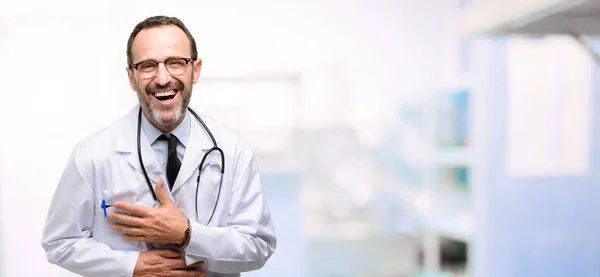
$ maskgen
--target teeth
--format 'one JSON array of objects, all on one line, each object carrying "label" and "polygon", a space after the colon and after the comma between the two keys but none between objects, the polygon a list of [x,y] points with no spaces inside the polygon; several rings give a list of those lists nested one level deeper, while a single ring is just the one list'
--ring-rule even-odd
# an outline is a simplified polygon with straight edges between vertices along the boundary
[{"label": "teeth", "polygon": [[161,92],[157,92],[153,95],[156,97],[163,97],[175,95],[177,93],[174,91],[165,91]]}]

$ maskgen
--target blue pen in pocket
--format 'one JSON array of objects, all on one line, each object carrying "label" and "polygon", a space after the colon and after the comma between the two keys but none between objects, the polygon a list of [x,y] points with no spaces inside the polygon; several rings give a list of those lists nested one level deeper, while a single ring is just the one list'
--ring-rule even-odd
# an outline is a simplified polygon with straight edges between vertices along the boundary
[{"label": "blue pen in pocket", "polygon": [[100,207],[103,209],[104,215],[106,219],[107,216],[107,208],[114,206],[111,204],[107,204],[105,199],[102,199],[102,203]]}]

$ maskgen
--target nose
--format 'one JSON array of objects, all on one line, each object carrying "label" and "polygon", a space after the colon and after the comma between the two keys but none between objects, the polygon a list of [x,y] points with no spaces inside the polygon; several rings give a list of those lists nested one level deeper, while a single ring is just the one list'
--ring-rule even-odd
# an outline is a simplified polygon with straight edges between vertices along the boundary
[{"label": "nose", "polygon": [[168,71],[167,71],[165,66],[164,63],[160,63],[158,66],[157,72],[155,76],[155,82],[159,85],[163,86],[167,84],[171,81],[171,76]]}]

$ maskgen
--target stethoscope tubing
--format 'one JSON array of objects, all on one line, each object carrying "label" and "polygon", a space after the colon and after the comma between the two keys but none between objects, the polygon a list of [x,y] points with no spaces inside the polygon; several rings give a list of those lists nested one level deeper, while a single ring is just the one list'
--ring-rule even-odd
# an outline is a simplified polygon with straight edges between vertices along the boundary
[{"label": "stethoscope tubing", "polygon": [[[200,178],[201,174],[203,170],[203,165],[205,161],[208,156],[212,151],[216,151],[220,153],[221,158],[220,175],[219,187],[217,196],[213,210],[209,219],[206,224],[206,225],[210,224],[216,210],[220,197],[224,175],[225,167],[225,157],[224,153],[221,148],[218,147],[216,140],[210,130],[204,122],[197,113],[188,107],[188,109],[193,116],[198,120],[205,130],[211,139],[213,147],[208,150],[204,155],[198,168],[199,172],[197,179],[196,195],[195,202],[195,207],[196,215],[200,218],[198,211],[198,198]],[[153,188],[142,159],[140,138],[141,136],[141,124],[142,110],[140,106],[138,117],[137,140],[137,147],[138,157],[146,182],[154,200],[157,204],[158,200],[156,193]]]}]

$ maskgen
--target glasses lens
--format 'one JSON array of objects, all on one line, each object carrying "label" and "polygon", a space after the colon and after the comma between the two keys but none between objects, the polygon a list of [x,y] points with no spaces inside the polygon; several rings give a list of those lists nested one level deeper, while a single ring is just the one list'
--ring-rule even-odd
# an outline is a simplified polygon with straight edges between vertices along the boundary
[{"label": "glasses lens", "polygon": [[185,73],[187,67],[187,63],[185,59],[179,58],[174,58],[176,59],[171,59],[167,60],[165,64],[170,74],[175,75],[181,75],[181,74]]},{"label": "glasses lens", "polygon": [[152,61],[147,61],[149,62],[144,62],[138,65],[138,69],[140,73],[141,77],[145,78],[154,76],[158,68],[158,64],[157,63]]}]

